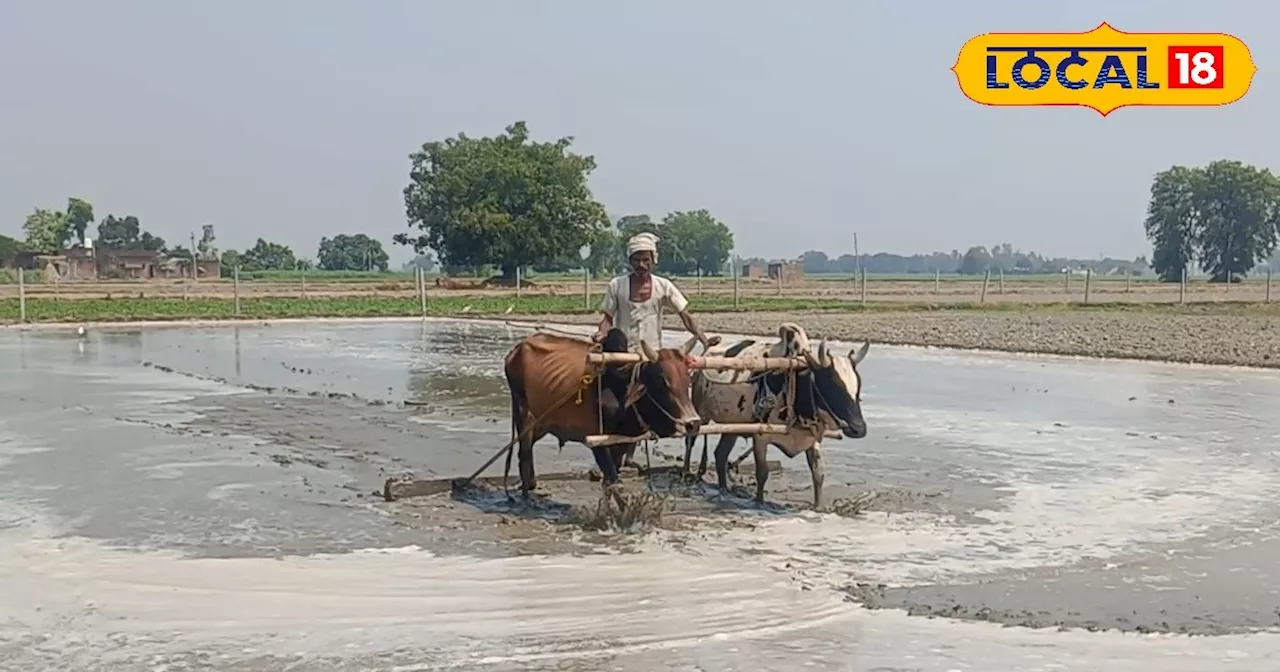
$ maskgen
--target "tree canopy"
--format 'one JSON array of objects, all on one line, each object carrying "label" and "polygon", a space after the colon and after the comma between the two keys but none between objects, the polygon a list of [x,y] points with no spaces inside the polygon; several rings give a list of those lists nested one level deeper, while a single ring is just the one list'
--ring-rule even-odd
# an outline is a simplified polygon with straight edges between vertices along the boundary
[{"label": "tree canopy", "polygon": [[317,257],[317,265],[321,270],[362,270],[367,271],[376,269],[384,272],[388,270],[389,258],[380,241],[369,238],[366,234],[361,233],[353,235],[339,234],[332,239],[322,238],[320,242]]},{"label": "tree canopy", "polygon": [[114,249],[143,250],[162,252],[166,249],[164,240],[145,231],[141,230],[138,218],[132,215],[117,217],[113,215],[108,215],[99,222],[97,243],[102,247]]},{"label": "tree canopy", "polygon": [[1146,234],[1153,244],[1152,267],[1163,281],[1178,282],[1184,270],[1196,263],[1215,282],[1234,281],[1243,277],[1258,263],[1267,259],[1276,248],[1280,233],[1280,179],[1269,171],[1235,161],[1219,160],[1200,168],[1175,166],[1156,175],[1153,181],[1145,225]]},{"label": "tree canopy", "polygon": [[71,242],[84,243],[86,230],[94,220],[93,206],[87,201],[74,197],[68,199],[67,209],[63,212],[38,208],[27,217],[23,227],[27,237],[25,246],[28,250],[45,254],[56,254]]},{"label": "tree canopy", "polygon": [[66,242],[72,235],[72,230],[65,213],[51,210],[37,208],[26,219],[23,226],[26,237],[25,246],[28,250],[43,254],[55,254],[61,250]]},{"label": "tree canopy", "polygon": [[281,270],[292,270],[298,268],[298,261],[290,247],[281,244],[268,242],[262,238],[258,238],[254,246],[242,252],[229,250],[222,255],[223,264],[232,260],[231,268],[238,264],[243,271]]},{"label": "tree canopy", "polygon": [[593,197],[586,180],[596,166],[594,158],[569,151],[573,140],[567,137],[551,142],[531,141],[526,123],[521,120],[507,127],[504,133],[493,137],[471,138],[463,134],[445,140],[425,143],[420,151],[411,155],[410,184],[403,190],[409,227],[421,231],[418,235],[396,234],[394,241],[399,244],[412,245],[416,252],[433,249],[442,265],[478,267],[490,264],[501,268],[505,277],[513,276],[517,268],[552,261],[593,241],[607,221],[603,208]]},{"label": "tree canopy", "polygon": [[66,213],[67,222],[79,243],[84,245],[85,235],[89,225],[95,220],[92,204],[82,199],[72,197],[68,199],[68,205]]},{"label": "tree canopy", "polygon": [[716,219],[705,209],[691,211],[678,211],[667,214],[660,222],[655,222],[647,215],[627,215],[617,221],[616,252],[608,251],[624,262],[626,240],[639,233],[648,232],[658,235],[658,272],[676,275],[690,275],[699,272],[705,275],[718,275],[722,273],[734,244],[733,234],[726,225]]}]

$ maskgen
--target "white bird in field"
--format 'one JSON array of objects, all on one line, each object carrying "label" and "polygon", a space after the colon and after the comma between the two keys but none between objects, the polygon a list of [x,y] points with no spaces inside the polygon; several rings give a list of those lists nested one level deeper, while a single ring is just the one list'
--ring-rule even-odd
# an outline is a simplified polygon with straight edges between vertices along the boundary
[{"label": "white bird in field", "polygon": [[508,306],[508,307],[504,312],[504,314],[509,314],[513,311],[514,305],[515,304],[512,304]]},{"label": "white bird in field", "polygon": [[472,306],[468,305],[463,307],[461,312],[465,313],[470,312]]},{"label": "white bird in field", "polygon": [[82,325],[77,327],[77,336],[82,339],[85,338],[87,333],[85,327]]}]

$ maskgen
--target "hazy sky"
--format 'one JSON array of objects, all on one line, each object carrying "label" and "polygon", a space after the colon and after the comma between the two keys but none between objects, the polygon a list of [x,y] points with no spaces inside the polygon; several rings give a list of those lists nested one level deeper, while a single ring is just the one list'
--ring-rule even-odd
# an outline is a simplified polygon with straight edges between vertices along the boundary
[{"label": "hazy sky", "polygon": [[[1004,243],[1049,254],[1132,256],[1149,252],[1141,227],[1152,174],[1175,163],[1200,164],[1223,157],[1280,168],[1280,97],[1272,74],[1280,59],[1272,34],[1280,24],[1280,7],[1270,2],[1078,1],[1068,3],[855,1],[653,0],[625,3],[594,0],[374,0],[339,2],[331,0],[2,0],[0,12],[0,231],[14,235],[33,206],[61,208],[72,194],[92,201],[98,214],[136,214],[145,228],[174,243],[212,222],[221,248],[246,246],[259,236],[291,245],[302,256],[313,257],[319,237],[363,231],[382,239],[397,262],[410,256],[388,239],[406,228],[402,197],[411,153],[423,142],[456,134],[489,135],[522,118],[539,140],[572,134],[577,150],[596,155],[593,191],[613,215],[707,208],[733,228],[740,255],[793,256],[815,247],[834,255],[851,251],[854,230],[864,251],[918,252]],[[949,70],[962,43],[987,31],[1087,31],[1103,20],[1126,31],[1220,31],[1234,33],[1250,46],[1259,71],[1246,98],[1227,108],[1122,109],[1105,118],[1086,108],[987,108],[966,100]]]}]

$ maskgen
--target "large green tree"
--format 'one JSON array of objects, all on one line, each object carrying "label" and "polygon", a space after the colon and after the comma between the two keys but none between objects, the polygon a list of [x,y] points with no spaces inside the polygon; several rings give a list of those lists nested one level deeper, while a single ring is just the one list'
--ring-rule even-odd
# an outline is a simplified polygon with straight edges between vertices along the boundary
[{"label": "large green tree", "polygon": [[993,262],[993,258],[991,254],[985,246],[975,246],[970,248],[964,255],[956,271],[957,273],[967,275],[975,275],[984,273],[990,269]]},{"label": "large green tree", "polygon": [[252,247],[238,254],[238,259],[242,270],[250,271],[269,270],[293,270],[298,268],[298,261],[290,247],[281,244],[268,242],[260,237]]},{"label": "large green tree", "polygon": [[25,246],[28,250],[43,254],[57,254],[73,234],[71,226],[64,212],[36,208],[26,219],[23,226],[26,237]]},{"label": "large green tree", "polygon": [[647,215],[630,215],[620,218],[617,223],[619,257],[625,256],[625,246],[628,239],[641,232],[653,233],[658,236],[658,272],[676,275],[690,275],[700,271],[704,274],[722,274],[734,244],[733,235],[727,226],[717,220],[705,209],[693,211],[678,211],[667,214],[660,222],[655,222]]},{"label": "large green tree", "polygon": [[108,215],[98,223],[98,245],[112,249],[143,250],[160,252],[165,250],[165,240],[140,229],[138,217],[130,215],[119,217]]},{"label": "large green tree", "polygon": [[1235,161],[1219,160],[1200,168],[1175,166],[1154,176],[1144,227],[1153,247],[1151,267],[1166,283],[1180,280],[1184,269],[1195,263],[1217,283],[1239,279],[1274,251],[1280,238],[1280,179],[1269,171]]},{"label": "large green tree", "polygon": [[719,275],[733,247],[733,235],[726,225],[715,219],[705,208],[694,211],[675,211],[664,217],[659,236],[668,240],[668,258],[660,258],[659,262],[665,264],[668,272],[687,275],[697,273]]},{"label": "large green tree", "polygon": [[377,270],[385,272],[388,268],[389,258],[379,241],[369,238],[365,233],[351,235],[340,234],[331,239],[323,237],[320,242],[317,257],[318,268],[326,270]]},{"label": "large green tree", "polygon": [[411,155],[410,184],[403,190],[409,227],[422,233],[395,235],[395,243],[413,246],[416,252],[434,249],[442,265],[474,267],[493,265],[501,268],[505,277],[512,278],[517,268],[554,261],[568,250],[577,251],[607,225],[603,207],[595,201],[586,181],[596,165],[593,157],[570,152],[571,137],[549,142],[531,141],[526,124],[522,120],[506,128],[505,133],[492,137],[471,138],[463,134],[441,141],[424,143],[420,151]]},{"label": "large green tree", "polygon": [[67,221],[80,244],[84,244],[86,231],[95,218],[92,205],[87,201],[74,197],[68,199],[68,205],[66,213]]}]

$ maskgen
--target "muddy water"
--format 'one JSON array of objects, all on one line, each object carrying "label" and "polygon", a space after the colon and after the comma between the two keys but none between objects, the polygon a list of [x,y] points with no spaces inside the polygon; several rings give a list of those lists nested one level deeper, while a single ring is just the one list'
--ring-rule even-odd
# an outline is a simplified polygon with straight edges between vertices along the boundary
[{"label": "muddy water", "polygon": [[[0,669],[179,670],[657,669],[1004,670],[1273,670],[1280,666],[1280,638],[1256,632],[1280,625],[1275,567],[1280,479],[1273,450],[1280,427],[1273,410],[1280,379],[1271,373],[1198,367],[968,354],[875,347],[863,366],[869,438],[826,443],[829,497],[874,493],[871,509],[854,519],[802,510],[810,492],[803,461],[788,461],[768,485],[773,506],[761,511],[707,488],[684,488],[659,530],[645,535],[599,534],[573,524],[575,508],[596,496],[590,482],[550,483],[545,502],[517,507],[491,492],[386,504],[371,495],[390,474],[458,476],[480,464],[508,435],[498,357],[520,333],[495,324],[430,321],[96,331],[83,341],[68,333],[0,333],[0,657]],[[587,451],[544,441],[536,456],[542,473],[588,468]],[[1216,635],[1203,637],[1137,634],[1144,631]],[[665,441],[651,458],[680,451]]]}]

